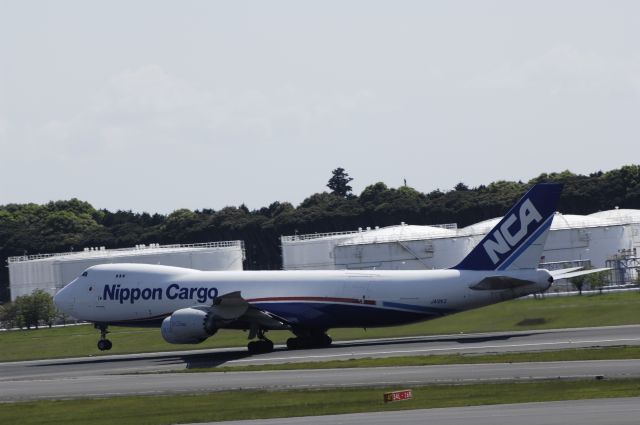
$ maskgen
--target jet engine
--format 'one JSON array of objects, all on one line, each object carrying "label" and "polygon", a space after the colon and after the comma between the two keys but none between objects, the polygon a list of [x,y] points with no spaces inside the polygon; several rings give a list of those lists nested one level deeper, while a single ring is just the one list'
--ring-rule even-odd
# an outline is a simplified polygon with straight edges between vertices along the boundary
[{"label": "jet engine", "polygon": [[161,326],[161,333],[165,341],[174,344],[195,344],[200,343],[217,332],[217,330],[211,317],[210,312],[201,310],[196,308],[185,308],[176,311],[170,316],[164,319]]}]

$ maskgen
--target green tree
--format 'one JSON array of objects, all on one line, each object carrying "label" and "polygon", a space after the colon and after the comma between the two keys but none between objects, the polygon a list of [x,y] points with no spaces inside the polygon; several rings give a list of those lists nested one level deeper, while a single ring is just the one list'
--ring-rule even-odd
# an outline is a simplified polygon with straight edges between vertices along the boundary
[{"label": "green tree", "polygon": [[16,306],[17,311],[17,315],[22,318],[22,326],[19,326],[22,328],[23,326],[29,329],[37,323],[37,314],[33,307],[32,298],[28,295],[18,296],[14,301]]},{"label": "green tree", "polygon": [[586,281],[589,285],[590,289],[598,289],[600,294],[602,294],[603,288],[606,284],[607,280],[606,275],[603,270],[603,272],[594,273],[586,276]]},{"label": "green tree", "polygon": [[579,276],[571,278],[570,281],[573,285],[578,291],[580,296],[581,294],[582,296],[582,291],[585,283],[586,277],[586,276],[582,275],[584,276]]},{"label": "green tree", "polygon": [[57,315],[57,311],[53,302],[53,297],[42,289],[36,289],[31,295],[33,308],[36,312],[37,321],[35,325],[37,329],[39,323],[41,322],[51,327]]},{"label": "green tree", "polygon": [[51,326],[57,315],[56,309],[53,303],[52,297],[42,289],[36,289],[29,295],[20,296],[16,298],[15,303],[17,311],[16,316],[22,318],[22,325],[30,329],[33,325],[37,330],[41,322]]},{"label": "green tree", "polygon": [[351,195],[352,187],[347,183],[352,182],[353,178],[349,177],[349,174],[345,172],[344,168],[338,167],[332,171],[332,176],[329,180],[327,186],[331,191],[331,193],[337,196],[345,198],[349,197]]},{"label": "green tree", "polygon": [[21,328],[24,326],[24,321],[16,303],[12,302],[8,302],[0,306],[0,326],[9,329],[18,327]]},{"label": "green tree", "polygon": [[[285,202],[275,202],[267,207],[251,211],[245,206],[224,208],[218,211],[204,209],[200,211],[178,210],[169,215],[99,210],[80,200],[55,201],[42,205],[32,204],[14,204],[0,205],[0,262],[4,264],[9,256],[78,250],[91,246],[114,248],[130,247],[142,243],[191,243],[239,239],[245,241],[247,269],[277,269],[282,267],[280,235],[351,230],[361,227],[387,226],[404,222],[414,224],[457,223],[460,227],[502,215],[533,183],[554,181],[565,183],[558,210],[566,214],[585,214],[615,208],[640,208],[640,165],[628,165],[615,170],[579,175],[568,171],[544,173],[528,182],[498,181],[471,188],[461,182],[449,191],[435,190],[429,193],[421,193],[409,187],[389,188],[383,182],[370,185],[358,196],[352,195],[351,178],[343,168],[336,168],[328,185],[330,191],[309,196],[297,207]],[[8,267],[0,269],[0,301],[9,300]]]},{"label": "green tree", "polygon": [[360,195],[359,200],[362,205],[366,208],[371,209],[375,208],[378,203],[383,202],[388,195],[390,189],[382,182],[378,182],[368,186],[364,189]]}]

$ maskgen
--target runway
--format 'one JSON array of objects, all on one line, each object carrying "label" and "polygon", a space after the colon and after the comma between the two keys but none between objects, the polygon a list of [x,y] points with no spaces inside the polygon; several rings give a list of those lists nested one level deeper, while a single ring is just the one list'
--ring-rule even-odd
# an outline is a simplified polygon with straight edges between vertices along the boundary
[{"label": "runway", "polygon": [[3,382],[0,388],[0,401],[11,401],[62,398],[103,397],[119,395],[147,395],[245,390],[275,390],[310,389],[380,386],[416,386],[437,383],[471,383],[495,381],[553,379],[562,378],[583,379],[640,377],[640,360],[605,360],[595,361],[462,365],[341,369],[272,371],[267,372],[177,373],[134,375],[90,375],[74,378],[24,379]]},{"label": "runway", "polygon": [[244,350],[230,349],[201,352],[159,353],[92,358],[6,363],[0,364],[0,401],[144,394],[156,394],[225,391],[243,389],[294,389],[385,385],[421,385],[450,382],[480,382],[492,380],[611,377],[640,377],[640,360],[504,364],[374,368],[370,369],[357,369],[180,374],[176,373],[134,375],[121,375],[142,371],[160,370],[167,371],[199,366],[324,360],[360,357],[376,357],[459,352],[478,353],[608,345],[639,344],[640,326],[613,327],[532,332],[502,333],[398,339],[339,343],[334,347],[320,350],[290,351],[280,350],[269,354],[249,357]]},{"label": "runway", "polygon": [[273,353],[250,356],[244,348],[182,351],[89,357],[83,358],[0,363],[0,380],[65,378],[156,371],[168,371],[189,368],[214,367],[224,365],[239,365],[322,361],[346,359],[462,353],[495,353],[548,350],[618,345],[640,345],[640,325],[625,326],[514,332],[505,332],[451,335],[391,339],[335,342],[333,346],[323,349],[289,351],[279,346]]},{"label": "runway", "polygon": [[225,422],[225,425],[289,425],[303,423],[307,425],[385,425],[389,424],[406,425],[421,425],[428,423],[443,425],[459,425],[463,424],[484,425],[604,425],[637,425],[640,414],[640,398],[618,398],[614,399],[604,399],[535,403],[481,406],[454,408],[444,408],[353,414],[280,419]]}]

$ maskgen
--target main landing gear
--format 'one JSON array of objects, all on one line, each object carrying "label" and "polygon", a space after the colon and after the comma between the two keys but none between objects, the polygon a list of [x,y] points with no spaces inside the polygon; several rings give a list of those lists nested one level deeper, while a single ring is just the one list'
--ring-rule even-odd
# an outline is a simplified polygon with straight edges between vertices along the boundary
[{"label": "main landing gear", "polygon": [[106,338],[106,336],[109,332],[107,329],[107,325],[103,324],[95,324],[95,328],[100,330],[101,334],[101,337],[97,344],[98,349],[102,351],[106,351],[111,349],[112,347],[112,342]]},{"label": "main landing gear", "polygon": [[258,332],[257,337],[259,338],[258,341],[253,341],[249,342],[248,346],[248,350],[250,354],[260,354],[269,353],[273,351],[274,345],[272,341],[266,338],[265,331],[261,329]]},{"label": "main landing gear", "polygon": [[310,332],[305,334],[300,335],[296,334],[298,336],[295,338],[289,338],[286,343],[288,349],[293,350],[299,349],[322,348],[329,347],[332,343],[332,339],[324,332]]}]

